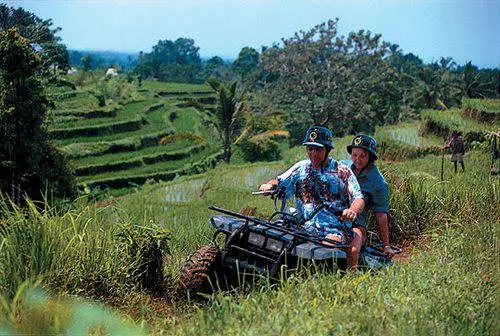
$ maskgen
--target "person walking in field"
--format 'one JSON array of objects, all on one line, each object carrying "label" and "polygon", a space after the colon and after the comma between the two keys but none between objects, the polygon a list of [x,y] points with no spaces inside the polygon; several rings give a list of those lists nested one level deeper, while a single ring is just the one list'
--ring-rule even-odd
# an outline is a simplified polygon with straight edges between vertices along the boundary
[{"label": "person walking in field", "polygon": [[365,206],[364,210],[353,225],[354,228],[361,239],[355,242],[357,245],[353,248],[358,254],[366,238],[366,218],[369,211],[373,211],[375,215],[375,220],[378,226],[380,239],[382,240],[384,253],[390,258],[395,254],[390,244],[389,239],[388,218],[387,214],[389,210],[388,189],[388,185],[384,178],[379,171],[374,162],[378,159],[377,152],[377,144],[374,138],[366,135],[356,135],[347,147],[347,151],[351,156],[352,161],[344,161],[354,173],[360,185],[365,202]]},{"label": "person walking in field", "polygon": [[[359,251],[355,251],[355,247],[361,246],[362,239],[356,229],[352,230],[352,223],[358,218],[364,207],[363,195],[358,182],[354,174],[348,166],[328,156],[333,147],[332,140],[332,133],[328,128],[321,126],[314,126],[309,128],[302,144],[306,147],[309,159],[298,162],[278,177],[260,186],[260,191],[282,190],[287,200],[295,195],[296,207],[304,218],[309,218],[318,207],[325,205],[334,209],[344,209],[340,219],[326,208],[322,208],[315,216],[305,223],[304,228],[308,233],[341,243],[350,243],[347,252],[348,266],[352,269],[356,268],[358,264]],[[343,230],[344,226],[348,227],[348,233]]]},{"label": "person walking in field", "polygon": [[454,172],[457,173],[457,163],[461,163],[462,171],[465,171],[464,159],[465,149],[465,145],[461,133],[456,130],[452,132],[452,136],[448,144],[442,147],[443,150],[450,148],[451,150],[451,157],[450,161],[454,163]]}]

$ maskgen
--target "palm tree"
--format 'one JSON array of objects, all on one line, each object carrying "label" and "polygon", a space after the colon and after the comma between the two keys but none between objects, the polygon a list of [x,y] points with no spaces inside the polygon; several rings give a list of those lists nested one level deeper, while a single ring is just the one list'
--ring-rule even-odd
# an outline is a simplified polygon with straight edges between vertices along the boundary
[{"label": "palm tree", "polygon": [[231,145],[234,138],[241,125],[240,121],[247,112],[247,106],[245,97],[238,97],[236,91],[236,81],[227,86],[213,78],[211,78],[206,82],[217,92],[217,107],[215,111],[216,120],[215,125],[219,134],[223,151],[223,160],[229,164],[232,153]]}]

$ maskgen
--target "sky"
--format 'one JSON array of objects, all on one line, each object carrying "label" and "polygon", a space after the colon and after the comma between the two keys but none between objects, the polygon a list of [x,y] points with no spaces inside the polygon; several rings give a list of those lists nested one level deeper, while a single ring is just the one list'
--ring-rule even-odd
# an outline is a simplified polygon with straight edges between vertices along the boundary
[{"label": "sky", "polygon": [[470,61],[479,67],[500,68],[500,0],[247,0],[6,0],[0,1],[12,7],[21,7],[44,19],[52,19],[55,27],[63,28],[58,34],[69,49],[84,50],[107,50],[133,52],[148,52],[161,40],[174,40],[181,37],[192,38],[202,57],[220,56],[227,59],[234,59],[243,47],[252,47],[260,51],[262,46],[270,46],[274,43],[293,36],[294,32],[302,30],[306,31],[329,19],[339,18],[338,28],[342,35],[362,29],[381,34],[384,41],[398,44],[404,53],[414,53],[426,62],[438,61],[442,57],[451,57],[458,65]]}]

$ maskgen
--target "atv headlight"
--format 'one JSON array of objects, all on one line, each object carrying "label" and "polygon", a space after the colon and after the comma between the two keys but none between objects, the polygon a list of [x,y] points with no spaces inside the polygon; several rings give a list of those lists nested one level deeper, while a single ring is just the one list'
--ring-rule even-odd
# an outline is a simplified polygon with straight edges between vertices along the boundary
[{"label": "atv headlight", "polygon": [[268,238],[266,245],[266,249],[270,250],[271,251],[279,253],[282,249],[283,247],[283,243],[282,241],[270,238]]},{"label": "atv headlight", "polygon": [[265,236],[261,235],[256,233],[250,232],[248,238],[248,242],[253,245],[260,247],[263,247],[265,240]]}]

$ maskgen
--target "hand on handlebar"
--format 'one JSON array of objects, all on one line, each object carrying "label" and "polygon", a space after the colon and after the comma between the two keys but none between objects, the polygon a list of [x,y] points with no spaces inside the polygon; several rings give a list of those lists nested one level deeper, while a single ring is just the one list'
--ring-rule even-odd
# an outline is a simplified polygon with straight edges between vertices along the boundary
[{"label": "hand on handlebar", "polygon": [[273,183],[268,183],[270,182],[263,184],[259,187],[259,190],[264,193],[262,194],[265,196],[271,195],[276,193],[276,189],[277,185]]},{"label": "hand on handlebar", "polygon": [[344,209],[342,213],[341,220],[346,220],[352,222],[354,222],[358,217],[358,213],[350,209]]}]

